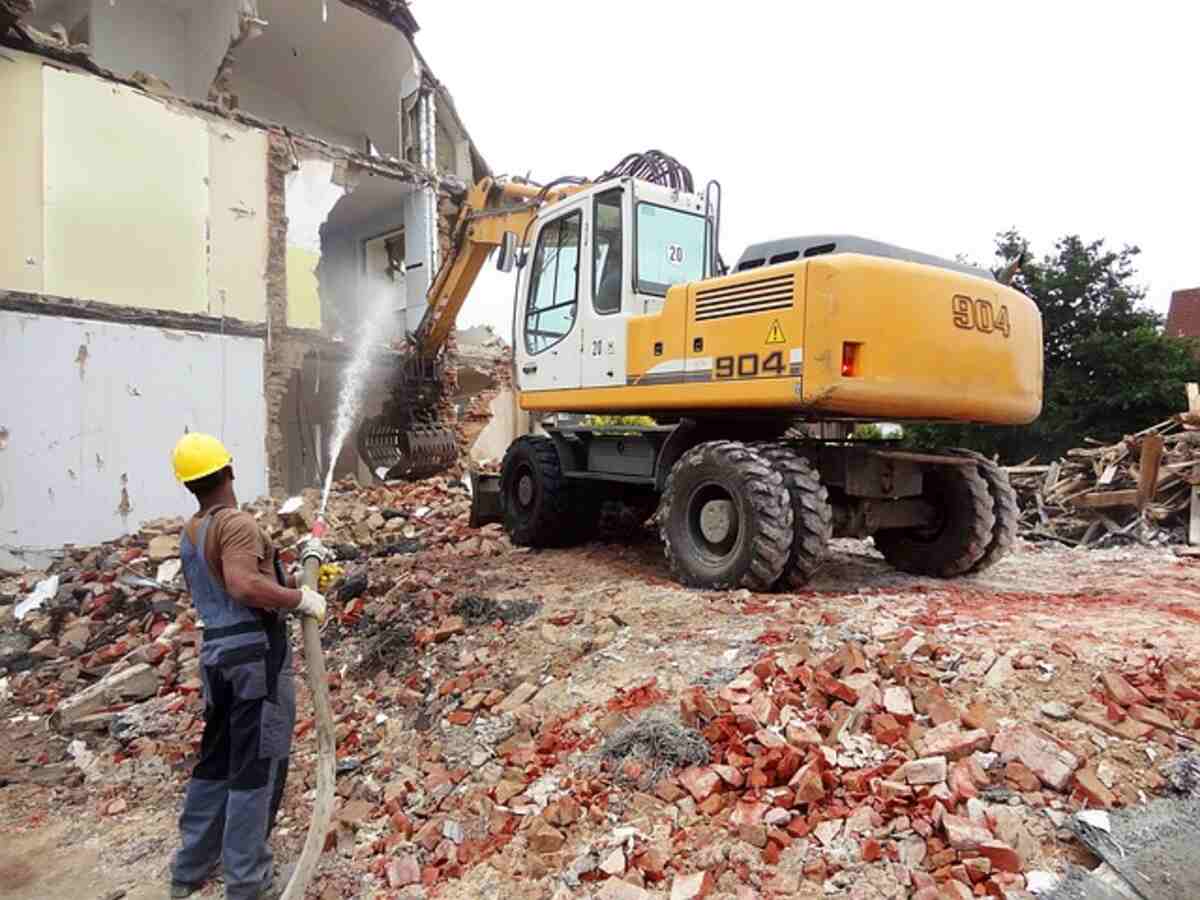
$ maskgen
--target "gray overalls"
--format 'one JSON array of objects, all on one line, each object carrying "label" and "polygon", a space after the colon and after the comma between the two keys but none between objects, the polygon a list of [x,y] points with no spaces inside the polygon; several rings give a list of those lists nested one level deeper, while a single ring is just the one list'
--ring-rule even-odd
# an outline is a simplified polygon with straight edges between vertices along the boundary
[{"label": "gray overalls", "polygon": [[[295,717],[295,697],[291,654],[284,615],[250,608],[234,600],[211,574],[205,555],[206,534],[218,510],[211,511],[202,519],[194,545],[185,530],[181,540],[181,561],[194,604],[205,627],[199,660],[205,703],[205,723],[200,756],[189,783],[180,822],[182,845],[172,864],[172,881],[196,886],[208,878],[219,859],[223,862],[226,899],[256,898],[271,881],[272,855],[267,842],[282,796]],[[276,574],[282,583],[282,573],[276,560]]]}]

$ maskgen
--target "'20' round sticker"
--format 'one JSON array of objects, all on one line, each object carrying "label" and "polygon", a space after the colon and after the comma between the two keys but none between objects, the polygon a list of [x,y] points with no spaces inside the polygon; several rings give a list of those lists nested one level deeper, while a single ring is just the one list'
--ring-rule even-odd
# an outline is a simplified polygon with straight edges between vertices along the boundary
[{"label": "'20' round sticker", "polygon": [[684,248],[680,245],[673,243],[668,243],[666,246],[667,259],[669,263],[676,265],[682,265],[684,262]]}]

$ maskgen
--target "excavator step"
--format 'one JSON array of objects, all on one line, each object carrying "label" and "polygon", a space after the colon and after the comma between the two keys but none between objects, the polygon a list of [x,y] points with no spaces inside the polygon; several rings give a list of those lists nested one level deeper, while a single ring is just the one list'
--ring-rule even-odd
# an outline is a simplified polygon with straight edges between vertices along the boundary
[{"label": "excavator step", "polygon": [[488,474],[472,471],[469,476],[472,501],[470,510],[469,527],[478,528],[491,523],[498,523],[503,521],[500,490],[500,475]]}]

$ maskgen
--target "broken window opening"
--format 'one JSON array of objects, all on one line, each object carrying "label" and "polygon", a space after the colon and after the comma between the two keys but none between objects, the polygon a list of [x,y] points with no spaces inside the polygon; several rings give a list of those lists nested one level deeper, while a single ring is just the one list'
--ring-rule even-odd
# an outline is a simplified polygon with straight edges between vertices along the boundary
[{"label": "broken window opening", "polygon": [[421,255],[422,240],[409,240],[435,226],[425,213],[420,190],[411,183],[350,168],[341,170],[325,159],[302,160],[300,171],[289,178],[287,187],[289,279],[288,287],[289,323],[299,327],[317,328],[346,340],[355,340],[362,324],[379,303],[387,302],[392,312],[392,322],[380,343],[394,342],[416,327],[423,312],[430,268]]}]

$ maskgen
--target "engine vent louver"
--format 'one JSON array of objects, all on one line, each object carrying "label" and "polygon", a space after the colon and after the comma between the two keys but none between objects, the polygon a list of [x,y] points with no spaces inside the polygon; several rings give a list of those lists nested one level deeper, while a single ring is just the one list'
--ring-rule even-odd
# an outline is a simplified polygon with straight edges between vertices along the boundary
[{"label": "engine vent louver", "polygon": [[701,321],[774,310],[791,308],[793,304],[794,282],[794,273],[788,273],[741,284],[697,290],[694,320]]}]

